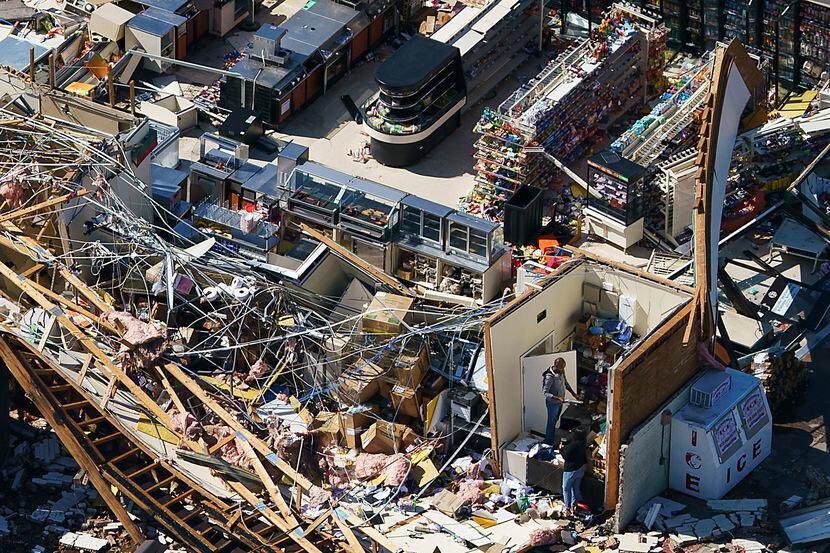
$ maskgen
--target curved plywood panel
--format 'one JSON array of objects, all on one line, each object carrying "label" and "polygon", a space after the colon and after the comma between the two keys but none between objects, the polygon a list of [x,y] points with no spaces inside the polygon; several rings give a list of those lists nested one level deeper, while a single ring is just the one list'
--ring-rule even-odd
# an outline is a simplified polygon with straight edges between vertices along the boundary
[{"label": "curved plywood panel", "polygon": [[734,39],[727,47],[717,49],[715,60],[715,65],[698,146],[695,209],[695,268],[698,310],[701,326],[701,338],[710,341],[714,334],[717,304],[718,243],[720,236],[721,220],[729,169],[742,115],[748,102],[754,109],[765,96],[764,77],[741,43]]}]

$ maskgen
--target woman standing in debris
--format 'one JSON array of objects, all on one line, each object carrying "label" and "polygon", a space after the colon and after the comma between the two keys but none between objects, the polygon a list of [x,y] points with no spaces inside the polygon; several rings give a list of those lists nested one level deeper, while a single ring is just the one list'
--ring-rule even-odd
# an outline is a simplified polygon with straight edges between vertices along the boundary
[{"label": "woman standing in debris", "polygon": [[563,497],[565,505],[565,516],[572,516],[575,512],[576,505],[581,499],[581,483],[585,473],[587,454],[587,445],[585,439],[585,432],[578,430],[571,435],[563,438],[563,446],[560,451],[564,461],[563,486]]}]

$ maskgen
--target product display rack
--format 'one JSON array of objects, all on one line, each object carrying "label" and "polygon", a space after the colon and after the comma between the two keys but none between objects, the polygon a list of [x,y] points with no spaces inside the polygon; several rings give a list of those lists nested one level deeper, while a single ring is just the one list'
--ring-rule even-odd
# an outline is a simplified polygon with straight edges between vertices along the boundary
[{"label": "product display rack", "polygon": [[[765,0],[763,4],[762,20],[763,24],[762,37],[762,51],[772,59],[772,67],[774,67],[776,33],[775,32],[775,22],[778,21],[779,31],[779,77],[783,85],[788,88],[795,86],[796,50],[794,46],[797,42],[797,33],[796,22],[798,11],[796,5],[787,10],[786,8],[792,3],[787,0]],[[786,14],[782,17],[780,16],[786,9]]]},{"label": "product display rack", "polygon": [[[717,41],[727,41],[736,38],[746,45],[759,49],[770,62],[770,76],[774,78],[776,51],[776,20],[779,28],[779,79],[783,89],[790,90],[816,86],[830,63],[830,5],[823,1],[815,0],[753,0],[752,4],[745,0],[664,0],[662,7],[664,21],[670,30],[670,44],[673,48],[696,51],[702,48],[711,49]],[[702,14],[702,28],[698,28],[698,13]]]},{"label": "product display rack", "polygon": [[703,0],[703,17],[704,21],[703,46],[708,50],[713,48],[718,41],[728,41],[735,37],[746,45],[746,38],[748,9],[746,0]]},{"label": "product display rack", "polygon": [[704,11],[703,0],[692,0],[687,3],[687,27],[686,31],[687,33],[686,44],[691,45],[703,45],[705,35],[704,30]]},{"label": "product display rack", "polygon": [[[487,91],[487,86],[495,75],[507,72],[508,68],[517,66],[527,58],[525,47],[528,41],[535,41],[535,33],[538,33],[538,4],[530,0],[501,0],[510,4],[503,9],[489,16],[485,14],[480,21],[473,24],[469,32],[453,44],[462,50],[463,63],[468,90],[468,104],[475,104]],[[498,3],[492,10],[499,10]],[[467,43],[475,43],[471,47]],[[509,10],[503,16],[504,10]],[[491,20],[497,17],[496,22]]]},{"label": "product display rack", "polygon": [[815,86],[819,83],[822,73],[826,71],[830,62],[830,6],[804,1],[799,4],[798,20],[799,42],[798,62],[799,72],[798,79],[800,85],[807,87]]},{"label": "product display rack", "polygon": [[610,149],[630,160],[642,165],[647,166],[660,157],[675,137],[693,122],[695,112],[702,107],[707,95],[711,76],[712,56],[708,55],[702,58],[686,60],[668,69],[665,77],[668,87],[650,113],[639,120],[611,144]]},{"label": "product display rack", "polygon": [[703,16],[703,40],[704,48],[709,49],[713,48],[722,35],[723,29],[723,19],[721,16],[723,9],[722,0],[703,0],[702,10]]},{"label": "product display rack", "polygon": [[485,108],[475,131],[482,135],[476,144],[476,187],[465,200],[469,211],[492,211],[497,219],[503,204],[519,186],[526,184],[547,188],[556,178],[558,171],[546,157],[526,150],[540,146],[560,161],[566,163],[585,156],[597,136],[602,135],[611,123],[628,110],[645,101],[649,54],[648,41],[653,33],[656,42],[665,41],[666,29],[658,26],[645,30],[620,10],[612,10],[602,23],[594,28],[591,37],[578,43],[561,54],[533,79],[515,92],[496,109]]},{"label": "product display rack", "polygon": [[460,111],[466,103],[467,89],[462,67],[461,54],[457,47],[417,35],[399,49],[377,69],[375,79],[380,91],[364,103],[364,130],[370,137],[373,157],[382,164],[392,166],[406,166],[415,163],[460,124]]},{"label": "product display rack", "polygon": [[663,0],[663,16],[664,22],[669,30],[669,44],[675,48],[680,48],[684,43],[686,23],[685,10],[685,4],[684,0]]},{"label": "product display rack", "polygon": [[743,44],[747,44],[747,18],[751,9],[747,4],[747,0],[721,0],[722,6],[721,12],[723,16],[721,29],[721,40],[729,41],[733,38],[740,40]]}]

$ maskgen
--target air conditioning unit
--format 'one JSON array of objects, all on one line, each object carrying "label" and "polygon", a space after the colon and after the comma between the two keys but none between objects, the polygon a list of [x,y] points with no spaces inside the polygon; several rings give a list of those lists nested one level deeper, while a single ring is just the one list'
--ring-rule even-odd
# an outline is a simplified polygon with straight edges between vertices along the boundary
[{"label": "air conditioning unit", "polygon": [[290,51],[286,50],[280,49],[275,55],[269,58],[269,61],[271,61],[277,65],[283,66],[287,63],[290,56]]},{"label": "air conditioning unit", "polygon": [[689,403],[695,406],[705,409],[711,409],[717,402],[721,398],[727,395],[732,387],[732,381],[729,373],[718,371],[709,371],[702,376],[692,387],[690,391],[690,398]]}]

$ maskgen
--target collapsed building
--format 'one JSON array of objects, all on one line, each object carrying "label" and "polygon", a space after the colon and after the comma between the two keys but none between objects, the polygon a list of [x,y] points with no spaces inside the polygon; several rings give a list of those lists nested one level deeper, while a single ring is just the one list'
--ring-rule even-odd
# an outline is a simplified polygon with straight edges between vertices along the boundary
[{"label": "collapsed building", "polygon": [[[555,517],[541,520],[530,537],[515,510],[527,493],[555,512],[550,496],[559,489],[564,468],[552,451],[543,460],[536,436],[545,428],[540,372],[562,357],[581,404],[570,404],[562,424],[588,428],[592,456],[585,497],[597,511],[615,511],[614,527],[624,527],[648,499],[670,487],[702,498],[720,496],[768,454],[771,416],[758,380],[733,370],[735,353],[715,348],[715,333],[733,343],[729,317],[720,313],[717,287],[742,274],[719,264],[720,204],[739,115],[758,106],[759,78],[754,64],[736,43],[716,56],[697,161],[695,288],[566,246],[557,252],[559,268],[534,274],[515,293],[508,288],[510,259],[497,225],[308,160],[308,151],[295,144],[281,144],[275,163],[254,164],[242,142],[205,134],[189,173],[177,168],[176,129],[40,85],[21,67],[12,74],[28,93],[0,113],[0,137],[7,144],[2,165],[0,356],[16,383],[43,416],[137,545],[151,522],[191,551],[433,550],[416,537],[425,519],[442,546],[468,549],[515,541],[518,549],[538,544],[559,528]],[[818,311],[793,328],[817,331],[827,294],[806,283]],[[700,459],[700,466],[662,471],[665,459],[687,451]],[[791,320],[794,313],[774,301],[766,322]],[[754,310],[727,287],[728,302],[747,318]],[[789,206],[779,207],[815,235],[820,228]],[[692,445],[664,442],[667,425],[677,438],[700,431]],[[769,250],[791,247],[784,232]],[[793,284],[786,274],[773,288]]]}]

